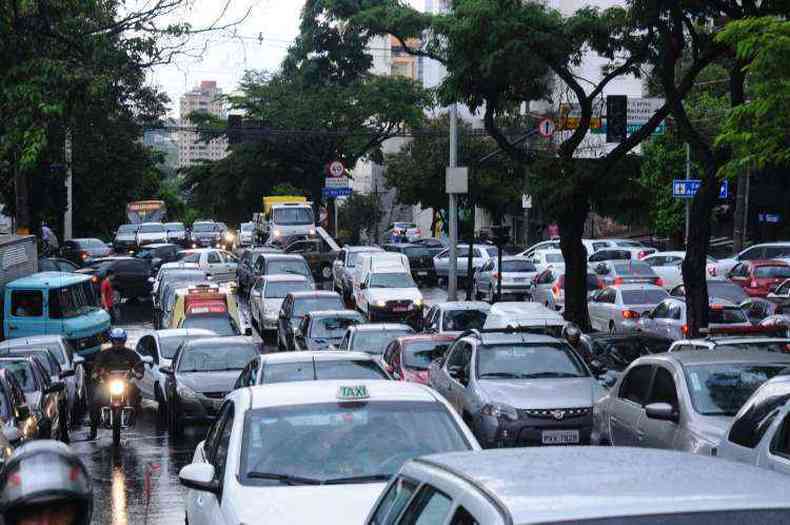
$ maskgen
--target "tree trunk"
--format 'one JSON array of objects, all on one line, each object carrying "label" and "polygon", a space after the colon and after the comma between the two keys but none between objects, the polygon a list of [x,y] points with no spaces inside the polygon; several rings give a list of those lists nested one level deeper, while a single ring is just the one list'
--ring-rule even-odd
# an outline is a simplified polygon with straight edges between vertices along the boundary
[{"label": "tree trunk", "polygon": [[682,265],[683,280],[685,284],[688,337],[700,337],[700,329],[708,326],[709,300],[707,285],[706,264],[711,232],[711,214],[719,194],[719,184],[716,176],[717,164],[714,159],[706,159],[704,169],[705,174],[701,186],[691,204],[689,234],[685,258]]},{"label": "tree trunk", "polygon": [[566,320],[575,323],[583,332],[589,332],[591,328],[587,305],[587,288],[586,284],[587,268],[587,257],[586,250],[581,241],[584,234],[584,228],[589,209],[589,204],[586,197],[581,195],[573,197],[573,205],[557,218],[560,231],[560,246],[565,262],[565,307],[564,316]]},{"label": "tree trunk", "polygon": [[28,234],[32,233],[30,201],[30,185],[29,174],[24,170],[20,168],[18,158],[14,164],[15,213],[15,223],[16,231],[21,234]]},{"label": "tree trunk", "polygon": [[734,227],[733,231],[734,251],[737,253],[741,251],[744,246],[746,223],[745,209],[746,205],[747,181],[747,175],[742,173],[737,176],[737,187],[736,202],[734,216]]}]

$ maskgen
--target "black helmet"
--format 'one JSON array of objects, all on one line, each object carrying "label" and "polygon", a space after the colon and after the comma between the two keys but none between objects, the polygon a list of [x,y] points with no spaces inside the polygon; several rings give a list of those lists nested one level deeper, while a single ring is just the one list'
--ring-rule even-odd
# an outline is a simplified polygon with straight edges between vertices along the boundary
[{"label": "black helmet", "polygon": [[578,326],[573,323],[568,322],[564,327],[562,331],[562,335],[571,345],[575,346],[579,343],[582,333]]},{"label": "black helmet", "polygon": [[71,503],[75,505],[75,524],[88,525],[91,520],[93,504],[91,480],[83,463],[70,447],[60,442],[52,440],[37,440],[25,444],[18,448],[8,460],[0,476],[0,511],[5,525],[13,525],[23,516],[36,510],[65,511],[64,507]]}]

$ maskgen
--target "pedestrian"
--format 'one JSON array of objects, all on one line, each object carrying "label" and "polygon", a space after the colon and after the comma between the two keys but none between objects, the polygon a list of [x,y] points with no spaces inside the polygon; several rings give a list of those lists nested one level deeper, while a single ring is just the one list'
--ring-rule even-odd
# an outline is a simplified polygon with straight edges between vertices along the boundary
[{"label": "pedestrian", "polygon": [[44,255],[52,255],[58,252],[59,246],[59,242],[57,236],[45,221],[41,226],[41,237],[44,244]]},{"label": "pedestrian", "polygon": [[100,285],[101,306],[110,315],[112,324],[119,321],[119,316],[118,305],[116,305],[114,292],[113,288],[114,274],[112,270],[107,270],[105,276]]}]

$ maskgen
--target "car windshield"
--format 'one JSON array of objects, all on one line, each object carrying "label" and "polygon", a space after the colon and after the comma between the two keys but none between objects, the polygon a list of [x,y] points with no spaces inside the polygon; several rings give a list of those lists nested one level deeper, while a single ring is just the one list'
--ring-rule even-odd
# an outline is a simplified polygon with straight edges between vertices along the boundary
[{"label": "car windshield", "polygon": [[712,307],[709,311],[709,323],[716,324],[730,324],[747,323],[748,320],[744,311],[739,308],[735,307],[720,308]]},{"label": "car windshield", "polygon": [[734,350],[757,351],[763,351],[783,353],[790,352],[790,340],[782,341],[762,341],[754,340],[754,341],[730,343],[716,345],[716,350]]},{"label": "car windshield", "polygon": [[168,232],[173,231],[185,231],[185,226],[181,223],[165,223],[165,228]]},{"label": "car windshield", "polygon": [[242,223],[241,226],[241,231],[244,232],[250,232],[254,231],[254,224],[252,223]]},{"label": "car windshield", "polygon": [[416,257],[426,257],[431,256],[431,251],[426,247],[408,247],[404,249],[406,256],[411,258]]},{"label": "car windshield", "polygon": [[748,298],[748,296],[741,286],[728,281],[708,281],[708,295],[712,298],[720,298],[728,301],[734,304],[739,304]]},{"label": "car windshield", "polygon": [[353,337],[350,350],[355,351],[359,351],[374,355],[381,355],[390,342],[399,337],[414,334],[413,330],[409,329],[402,330],[358,330]]},{"label": "car windshield", "polygon": [[290,292],[309,291],[311,288],[307,281],[282,281],[280,282],[268,282],[265,286],[265,298],[285,298]]},{"label": "car windshield", "polygon": [[258,353],[254,345],[248,344],[224,344],[209,346],[205,345],[189,346],[184,347],[179,362],[178,371],[183,373],[221,371],[242,370]]},{"label": "car windshield", "polygon": [[646,289],[644,290],[621,290],[624,305],[629,305],[657,304],[668,297],[670,296],[665,290],[659,289]]},{"label": "car windshield", "polygon": [[715,364],[686,366],[686,377],[694,408],[698,413],[708,416],[734,416],[742,406],[761,385],[787,368],[787,364],[719,363]]},{"label": "car windshield", "polygon": [[533,273],[537,272],[535,265],[530,262],[526,261],[511,260],[507,260],[502,262],[502,272],[505,273],[511,272],[514,273]]},{"label": "car windshield", "polygon": [[650,266],[644,263],[632,261],[627,263],[613,263],[614,270],[617,275],[625,275],[646,276],[653,277],[656,275]]},{"label": "car windshield", "polygon": [[139,227],[138,225],[126,224],[128,225],[123,225],[119,226],[117,232],[118,234],[127,233],[136,233]]},{"label": "car windshield", "polygon": [[405,461],[420,456],[437,453],[469,450],[470,446],[449,411],[440,402],[398,401],[338,402],[277,407],[250,410],[246,412],[240,468],[241,483],[255,485],[342,484],[374,482],[383,483],[397,472]]},{"label": "car windshield", "polygon": [[184,342],[205,337],[216,337],[216,335],[200,334],[190,333],[190,334],[174,336],[160,337],[159,341],[159,345],[161,356],[165,359],[172,359],[175,355],[178,349]]},{"label": "car windshield", "polygon": [[218,225],[214,223],[203,223],[199,224],[194,224],[192,232],[196,232],[201,233],[218,231]]},{"label": "car windshield", "polygon": [[463,331],[473,329],[482,329],[487,317],[487,313],[479,310],[449,310],[444,313],[442,324],[443,331]]},{"label": "car windshield", "polygon": [[331,310],[341,310],[345,308],[341,299],[339,296],[330,296],[326,297],[319,297],[299,298],[295,300],[293,308],[292,318],[301,318],[308,312],[312,311]]},{"label": "car windshield", "polygon": [[588,372],[579,359],[566,344],[502,344],[500,345],[483,345],[477,353],[477,376],[481,379],[520,378],[522,379],[543,378],[563,378],[588,377]]},{"label": "car windshield", "polygon": [[373,361],[343,359],[345,360],[318,360],[313,363],[312,361],[269,364],[264,367],[262,382],[264,384],[320,380],[352,380],[375,379],[389,379],[384,371]]},{"label": "car windshield", "polygon": [[450,343],[448,342],[438,343],[431,341],[419,341],[406,344],[402,352],[403,356],[403,364],[407,369],[422,370],[427,370],[433,361],[444,355]]},{"label": "car windshield", "polygon": [[32,369],[32,363],[25,361],[0,361],[0,368],[7,370],[12,373],[24,392],[29,393],[35,392],[39,390],[38,383]]},{"label": "car windshield", "polygon": [[406,273],[374,273],[370,275],[369,282],[369,288],[417,288],[410,274]]},{"label": "car windshield", "polygon": [[166,231],[163,224],[144,224],[139,228],[139,233],[162,233]]},{"label": "car windshield", "polygon": [[350,252],[348,255],[348,261],[346,265],[347,268],[351,268],[355,267],[359,256],[363,254],[374,253],[379,253],[376,251],[369,251],[371,252],[363,251],[357,252]]},{"label": "car windshield", "polygon": [[77,317],[89,313],[98,309],[96,293],[90,281],[86,281],[58,288],[52,288],[49,292],[49,316],[53,319],[64,319]]},{"label": "car windshield", "polygon": [[209,330],[220,336],[230,336],[239,335],[240,331],[230,316],[226,315],[199,315],[191,315],[185,318],[180,328],[196,328]]},{"label": "car windshield", "polygon": [[319,318],[313,320],[311,324],[310,337],[315,338],[339,338],[343,336],[348,327],[358,324],[363,321],[363,317],[354,315],[356,316],[343,316]]},{"label": "car windshield", "polygon": [[266,266],[266,274],[292,274],[301,275],[307,277],[311,275],[310,271],[306,263],[301,260],[275,260],[273,261],[269,261]]},{"label": "car windshield", "polygon": [[284,208],[275,208],[272,213],[274,223],[280,225],[310,225],[314,223],[314,216],[312,210],[307,207],[288,207]]},{"label": "car windshield", "polygon": [[754,276],[757,278],[790,278],[790,266],[782,265],[778,265],[774,266],[759,266],[754,269]]}]

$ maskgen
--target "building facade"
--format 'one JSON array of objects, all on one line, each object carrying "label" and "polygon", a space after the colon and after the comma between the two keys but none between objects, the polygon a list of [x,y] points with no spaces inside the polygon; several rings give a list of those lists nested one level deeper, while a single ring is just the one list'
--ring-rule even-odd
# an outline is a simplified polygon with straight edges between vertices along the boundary
[{"label": "building facade", "polygon": [[227,141],[224,137],[212,140],[207,143],[199,140],[198,132],[183,128],[195,128],[188,118],[189,113],[198,112],[208,113],[222,119],[227,118],[227,112],[222,96],[223,92],[217,85],[216,81],[202,81],[197,87],[180,97],[180,113],[178,139],[178,168],[185,168],[204,160],[215,161],[224,158],[227,154]]}]

